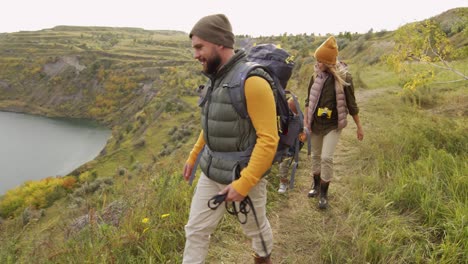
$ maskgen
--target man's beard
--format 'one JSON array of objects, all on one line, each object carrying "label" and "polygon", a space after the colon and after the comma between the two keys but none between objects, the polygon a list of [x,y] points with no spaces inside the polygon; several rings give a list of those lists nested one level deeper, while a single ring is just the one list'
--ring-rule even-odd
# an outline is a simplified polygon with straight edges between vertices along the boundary
[{"label": "man's beard", "polygon": [[211,59],[206,61],[206,66],[205,73],[208,74],[212,74],[216,73],[218,69],[221,64],[221,57],[217,54]]}]

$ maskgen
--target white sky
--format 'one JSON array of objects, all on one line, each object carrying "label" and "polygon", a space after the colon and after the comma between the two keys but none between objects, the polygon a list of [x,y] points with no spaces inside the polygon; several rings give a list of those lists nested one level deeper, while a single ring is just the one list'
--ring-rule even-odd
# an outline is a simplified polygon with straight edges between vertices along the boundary
[{"label": "white sky", "polygon": [[38,30],[61,25],[90,26],[135,27],[151,30],[159,30],[164,29],[184,31],[188,33],[193,25],[203,16],[218,13],[225,13],[230,20],[235,34],[246,34],[254,36],[260,36],[279,35],[285,33],[299,34],[306,33],[324,34],[329,33],[335,34],[347,31],[352,32],[365,33],[371,28],[375,31],[386,30],[391,31],[407,23],[418,21],[437,15],[452,8],[461,7],[468,7],[468,0],[320,0],[195,0],[77,0],[73,1],[61,0],[3,0],[0,6],[0,32],[15,32],[25,30]]}]

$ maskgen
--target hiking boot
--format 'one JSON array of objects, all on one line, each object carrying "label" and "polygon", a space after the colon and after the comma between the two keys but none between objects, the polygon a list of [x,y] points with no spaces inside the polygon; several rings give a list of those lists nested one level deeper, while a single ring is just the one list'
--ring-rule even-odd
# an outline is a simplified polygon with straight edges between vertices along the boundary
[{"label": "hiking boot", "polygon": [[288,186],[287,188],[287,184],[283,183],[280,183],[279,190],[278,188],[278,193],[282,194],[286,193]]},{"label": "hiking boot", "polygon": [[261,257],[256,254],[254,256],[254,263],[257,264],[272,264],[271,260],[270,255],[269,255],[265,257]]},{"label": "hiking boot", "polygon": [[313,177],[313,186],[311,190],[309,191],[308,196],[309,197],[315,197],[319,195],[320,191],[320,174],[314,174]]},{"label": "hiking boot", "polygon": [[322,180],[321,180],[320,184],[320,188],[319,203],[318,205],[320,209],[326,209],[328,206],[328,198],[327,196],[329,185],[330,182],[326,182]]}]

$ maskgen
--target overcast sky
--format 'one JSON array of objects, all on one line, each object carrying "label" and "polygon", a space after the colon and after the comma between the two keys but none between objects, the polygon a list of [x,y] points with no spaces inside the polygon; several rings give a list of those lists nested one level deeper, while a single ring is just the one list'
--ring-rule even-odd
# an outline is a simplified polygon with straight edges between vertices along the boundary
[{"label": "overcast sky", "polygon": [[304,0],[166,0],[79,0],[72,1],[61,0],[3,0],[1,5],[0,26],[0,32],[15,32],[25,30],[38,30],[62,25],[127,27],[136,27],[151,30],[177,30],[189,32],[194,23],[203,16],[218,13],[225,13],[230,20],[235,34],[245,34],[253,36],[261,36],[277,35],[285,33],[297,34],[308,33],[323,34],[330,33],[335,34],[346,31],[364,33],[371,29],[375,31],[386,30],[391,31],[407,23],[426,19],[456,7],[468,7],[468,0],[332,0],[328,1]]}]

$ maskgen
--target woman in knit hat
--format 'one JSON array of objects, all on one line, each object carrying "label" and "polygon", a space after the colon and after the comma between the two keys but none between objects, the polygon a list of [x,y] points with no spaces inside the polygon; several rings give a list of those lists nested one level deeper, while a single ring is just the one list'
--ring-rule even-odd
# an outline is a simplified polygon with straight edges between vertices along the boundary
[{"label": "woman in knit hat", "polygon": [[358,115],[359,109],[356,103],[352,78],[345,64],[337,60],[338,52],[338,47],[335,39],[332,35],[316,49],[314,56],[316,59],[315,71],[308,86],[308,97],[305,102],[304,127],[311,132],[312,152],[312,163],[313,181],[312,188],[308,194],[308,197],[319,197],[319,208],[324,209],[328,207],[328,189],[333,176],[333,155],[342,130],[347,124],[347,117],[348,113],[352,116],[357,128],[357,139],[361,141],[364,135],[361,123]]}]

